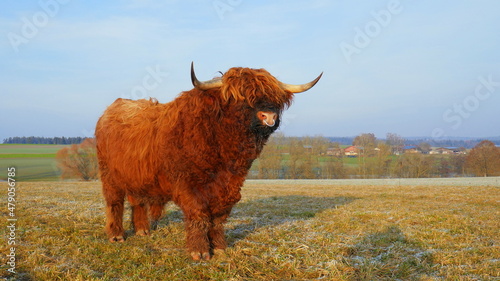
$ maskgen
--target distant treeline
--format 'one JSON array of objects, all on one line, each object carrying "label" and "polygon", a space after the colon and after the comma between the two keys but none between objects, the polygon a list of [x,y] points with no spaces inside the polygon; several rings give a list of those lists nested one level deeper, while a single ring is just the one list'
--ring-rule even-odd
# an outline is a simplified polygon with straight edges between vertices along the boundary
[{"label": "distant treeline", "polygon": [[[422,143],[426,143],[434,147],[456,147],[458,148],[463,147],[469,149],[473,148],[475,146],[485,139],[460,138],[446,139],[419,138],[418,138],[404,138],[404,145],[414,145],[416,146]],[[356,137],[327,137],[331,142],[335,142],[344,145],[351,145]],[[500,145],[500,137],[488,138],[491,141],[497,145]],[[380,140],[385,141],[384,138]]]},{"label": "distant treeline", "polygon": [[[434,147],[462,147],[470,149],[480,143],[483,139],[456,138],[452,139],[443,139],[421,138],[413,138],[409,139],[404,139],[404,145],[418,145],[422,143],[427,143]],[[83,137],[39,137],[32,136],[28,137],[10,137],[3,140],[3,144],[80,144],[87,138]],[[331,142],[338,143],[342,145],[351,145],[353,142],[355,137],[327,137]],[[500,145],[500,137],[496,138],[487,138],[497,145]]]},{"label": "distant treeline", "polygon": [[63,145],[76,144],[80,144],[87,138],[83,137],[39,137],[31,136],[29,137],[10,137],[3,140],[3,144],[59,144]]},{"label": "distant treeline", "polygon": [[[481,142],[486,139],[431,139],[433,138],[425,139],[405,139],[405,145],[414,145],[416,146],[422,143],[427,143],[434,147],[454,147],[458,148],[463,147],[469,149],[473,148]],[[491,138],[487,138],[491,141],[496,144],[500,143],[499,141]]]}]

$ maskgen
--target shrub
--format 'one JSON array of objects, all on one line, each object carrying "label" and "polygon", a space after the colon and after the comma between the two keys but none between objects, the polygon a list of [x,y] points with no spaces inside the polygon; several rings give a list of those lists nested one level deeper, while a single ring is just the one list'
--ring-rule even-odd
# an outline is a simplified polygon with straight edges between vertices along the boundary
[{"label": "shrub", "polygon": [[96,150],[95,139],[91,138],[87,138],[80,145],[74,144],[69,147],[64,148],[58,151],[56,155],[56,159],[58,163],[58,166],[61,171],[61,178],[65,179],[76,178],[87,181],[98,179],[98,164],[96,154]]}]

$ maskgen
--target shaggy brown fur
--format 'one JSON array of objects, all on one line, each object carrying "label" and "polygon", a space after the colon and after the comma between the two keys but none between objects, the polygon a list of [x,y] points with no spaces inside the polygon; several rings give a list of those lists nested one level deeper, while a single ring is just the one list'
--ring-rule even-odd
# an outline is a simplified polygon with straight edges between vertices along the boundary
[{"label": "shaggy brown fur", "polygon": [[[223,87],[203,91],[196,89],[182,93],[172,102],[162,104],[153,99],[136,101],[119,99],[109,106],[97,123],[95,135],[104,196],[107,207],[107,233],[111,242],[124,242],[124,232],[122,221],[125,195],[131,204],[133,211],[133,225],[137,235],[148,235],[150,230],[150,219],[155,227],[166,203],[172,200],[182,209],[184,216],[188,249],[194,260],[209,259],[215,250],[226,248],[223,226],[234,204],[240,200],[240,190],[252,162],[258,157],[271,133],[278,128],[280,113],[292,103],[293,94],[280,88],[277,80],[264,69],[232,68],[222,76]],[[257,112],[270,112],[278,116],[274,127],[266,126],[257,116]]]}]

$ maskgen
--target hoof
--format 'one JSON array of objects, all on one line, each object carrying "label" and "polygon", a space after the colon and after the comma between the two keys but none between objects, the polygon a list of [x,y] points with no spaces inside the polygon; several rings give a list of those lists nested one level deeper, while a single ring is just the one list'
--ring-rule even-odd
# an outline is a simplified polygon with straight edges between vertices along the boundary
[{"label": "hoof", "polygon": [[202,253],[196,252],[191,252],[190,254],[193,260],[196,261],[204,260],[206,261],[210,260],[211,257],[209,253],[207,252]]},{"label": "hoof", "polygon": [[136,235],[139,236],[147,236],[149,235],[149,231],[147,230],[138,230],[137,232],[136,230]]},{"label": "hoof", "polygon": [[118,242],[119,243],[123,243],[125,240],[123,236],[114,236],[110,238],[109,237],[109,241],[112,243]]}]

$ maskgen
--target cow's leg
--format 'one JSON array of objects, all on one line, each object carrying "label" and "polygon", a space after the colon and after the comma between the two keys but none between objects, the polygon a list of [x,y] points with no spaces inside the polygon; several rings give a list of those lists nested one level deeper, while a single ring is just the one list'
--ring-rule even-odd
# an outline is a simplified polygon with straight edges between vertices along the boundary
[{"label": "cow's leg", "polygon": [[210,223],[208,219],[186,220],[186,231],[187,247],[190,254],[193,260],[208,260],[211,258],[210,253],[210,248],[208,234]]},{"label": "cow's leg", "polygon": [[211,246],[215,253],[226,250],[227,244],[225,237],[224,228],[224,223],[225,223],[230,211],[228,211],[228,212],[220,216],[213,218],[213,220],[210,228],[208,234]]},{"label": "cow's leg", "polygon": [[208,234],[211,224],[211,219],[207,195],[193,187],[189,182],[177,182],[175,186],[173,201],[183,210],[186,235],[186,242],[188,252],[194,260],[208,260],[211,258],[210,251],[210,244]]},{"label": "cow's leg", "polygon": [[187,248],[193,260],[208,260],[211,258],[210,253],[210,246],[209,242],[208,233],[211,224],[208,216],[195,216],[191,213],[187,214],[185,213],[185,224],[186,232]]},{"label": "cow's leg", "polygon": [[163,214],[164,204],[163,204],[153,203],[155,204],[151,204],[150,207],[149,211],[151,222],[151,228],[152,230],[156,230],[158,226],[158,222],[162,215]]},{"label": "cow's leg", "polygon": [[128,198],[132,208],[132,220],[135,233],[139,236],[145,236],[149,235],[149,221],[147,213],[147,205],[134,197],[129,195]]},{"label": "cow's leg", "polygon": [[106,232],[108,236],[110,242],[124,242],[123,216],[125,192],[121,188],[117,188],[106,182],[103,178],[103,194],[105,198],[106,204]]}]

